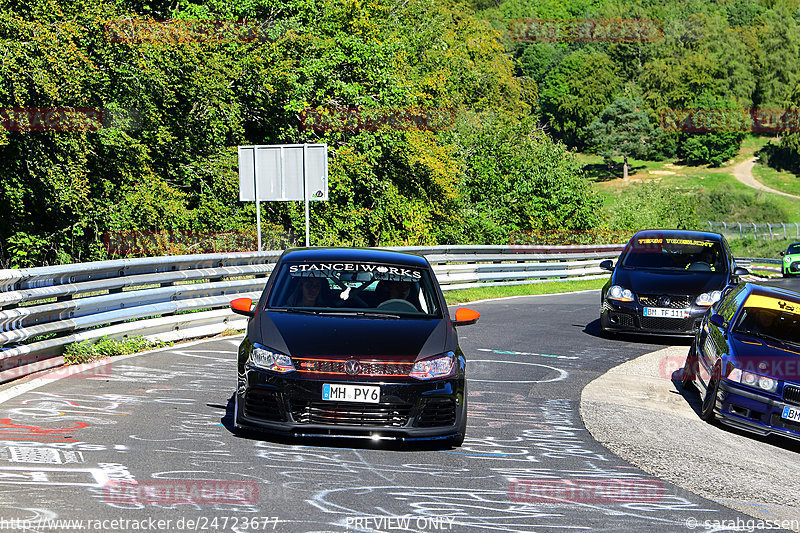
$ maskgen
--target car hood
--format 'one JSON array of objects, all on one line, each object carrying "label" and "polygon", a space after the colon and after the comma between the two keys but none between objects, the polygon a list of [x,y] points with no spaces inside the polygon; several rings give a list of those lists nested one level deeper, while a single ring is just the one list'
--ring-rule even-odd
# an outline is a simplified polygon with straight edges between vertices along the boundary
[{"label": "car hood", "polygon": [[723,272],[676,271],[640,270],[642,269],[628,270],[620,267],[615,270],[612,283],[630,289],[636,294],[656,295],[667,294],[677,295],[681,294],[694,295],[715,290],[721,290],[725,287],[727,280],[727,274]]},{"label": "car hood", "polygon": [[779,379],[793,381],[800,381],[800,348],[790,345],[785,345],[760,339],[753,336],[741,333],[732,333],[731,338],[731,352],[733,356],[731,361],[737,368]]},{"label": "car hood", "polygon": [[375,359],[404,357],[412,360],[447,351],[448,340],[452,338],[448,333],[449,322],[444,319],[433,319],[348,317],[275,312],[264,312],[259,314],[260,319],[259,338],[255,341],[294,357],[328,356],[333,357],[367,357]]}]

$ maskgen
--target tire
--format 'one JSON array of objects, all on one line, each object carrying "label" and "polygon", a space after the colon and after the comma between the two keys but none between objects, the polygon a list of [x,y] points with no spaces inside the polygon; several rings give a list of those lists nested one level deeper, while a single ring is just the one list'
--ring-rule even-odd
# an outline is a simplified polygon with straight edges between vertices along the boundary
[{"label": "tire", "polygon": [[716,419],[714,411],[719,388],[719,380],[715,372],[709,383],[704,396],[701,409],[701,417],[705,422],[713,423]]},{"label": "tire", "polygon": [[688,354],[682,371],[681,386],[682,390],[689,391],[698,391],[695,381],[697,377],[698,362],[695,344],[693,342]]}]

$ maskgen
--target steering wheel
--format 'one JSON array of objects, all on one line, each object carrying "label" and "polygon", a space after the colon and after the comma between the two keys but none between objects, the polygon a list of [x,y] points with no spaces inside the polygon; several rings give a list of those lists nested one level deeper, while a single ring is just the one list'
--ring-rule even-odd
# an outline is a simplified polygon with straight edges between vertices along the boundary
[{"label": "steering wheel", "polygon": [[710,271],[713,269],[709,263],[701,261],[697,261],[690,264],[687,270],[694,271]]},{"label": "steering wheel", "polygon": [[380,303],[377,307],[377,309],[390,311],[413,312],[418,312],[417,308],[410,302],[406,300],[402,299],[390,299]]}]

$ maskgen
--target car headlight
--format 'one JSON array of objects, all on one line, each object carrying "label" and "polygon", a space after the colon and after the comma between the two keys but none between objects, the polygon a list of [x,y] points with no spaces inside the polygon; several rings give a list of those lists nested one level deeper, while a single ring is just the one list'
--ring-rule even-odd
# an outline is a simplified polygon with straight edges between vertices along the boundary
[{"label": "car headlight", "polygon": [[785,258],[784,256],[783,262],[787,264],[791,263],[791,258],[787,256]]},{"label": "car headlight", "polygon": [[634,295],[631,290],[622,288],[622,287],[617,285],[613,285],[609,290],[607,294],[607,298],[613,300],[628,302],[634,301]]},{"label": "car headlight", "polygon": [[409,375],[414,378],[422,380],[426,380],[440,377],[444,377],[452,374],[455,366],[455,356],[453,352],[447,352],[446,354],[418,361],[414,365]]},{"label": "car headlight", "polygon": [[262,369],[280,373],[285,373],[292,372],[296,370],[292,361],[289,356],[270,349],[259,344],[255,344],[253,349],[249,357],[249,362],[254,366]]},{"label": "car headlight", "polygon": [[733,369],[727,377],[727,379],[751,387],[756,388],[773,393],[777,390],[778,380],[739,369]]},{"label": "car headlight", "polygon": [[721,299],[721,291],[713,291],[708,293],[703,293],[698,296],[696,300],[696,304],[700,306],[707,307],[711,306]]}]

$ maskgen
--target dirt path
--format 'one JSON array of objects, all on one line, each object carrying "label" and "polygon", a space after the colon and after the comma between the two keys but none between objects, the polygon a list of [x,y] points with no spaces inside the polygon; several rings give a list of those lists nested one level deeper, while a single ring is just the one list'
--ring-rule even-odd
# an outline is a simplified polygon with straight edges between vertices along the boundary
[{"label": "dirt path", "polygon": [[751,157],[737,164],[733,168],[733,173],[737,180],[749,187],[768,192],[794,198],[800,199],[800,196],[790,194],[773,189],[762,184],[755,179],[752,173],[757,157]]}]

